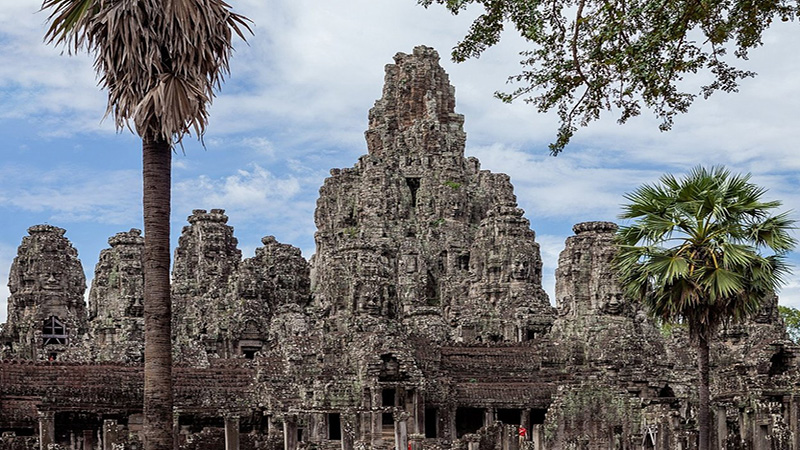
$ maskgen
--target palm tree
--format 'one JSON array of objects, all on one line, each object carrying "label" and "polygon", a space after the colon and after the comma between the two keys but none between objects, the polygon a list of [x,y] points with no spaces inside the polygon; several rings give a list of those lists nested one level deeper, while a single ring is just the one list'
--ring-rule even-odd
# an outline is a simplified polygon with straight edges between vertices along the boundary
[{"label": "palm tree", "polygon": [[698,410],[699,450],[708,450],[710,443],[709,374],[709,344],[721,323],[741,321],[757,311],[763,298],[774,291],[782,282],[787,270],[784,256],[797,243],[789,233],[795,223],[784,213],[770,216],[770,211],[782,205],[779,201],[764,201],[760,198],[767,191],[749,182],[750,175],[733,175],[723,167],[704,168],[697,167],[681,180],[669,174],[662,176],[658,184],[643,186],[624,197],[631,203],[624,206],[623,219],[636,219],[631,225],[620,227],[617,236],[619,250],[615,262],[623,288],[631,298],[639,298],[652,316],[665,323],[683,323],[687,325],[697,352],[699,406]]},{"label": "palm tree", "polygon": [[131,121],[143,144],[143,203],[145,238],[144,262],[145,328],[144,405],[145,449],[173,449],[173,420],[170,281],[169,277],[170,255],[171,159],[174,144],[180,143],[184,135],[193,131],[201,139],[208,119],[207,108],[229,67],[233,31],[243,39],[243,29],[250,31],[246,18],[230,11],[230,6],[222,0],[43,0],[42,10],[51,10],[50,25],[45,37],[47,42],[66,46],[70,52],[85,50],[94,56],[94,65],[102,86],[108,90],[107,115],[113,115],[117,128],[130,127]]}]

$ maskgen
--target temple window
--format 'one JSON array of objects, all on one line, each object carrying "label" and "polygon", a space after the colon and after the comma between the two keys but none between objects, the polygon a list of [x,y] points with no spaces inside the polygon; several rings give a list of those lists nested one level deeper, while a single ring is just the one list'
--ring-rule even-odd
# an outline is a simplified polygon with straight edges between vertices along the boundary
[{"label": "temple window", "polygon": [[406,178],[406,182],[409,188],[411,193],[412,207],[417,207],[417,192],[420,186],[420,178]]},{"label": "temple window", "polygon": [[458,255],[457,262],[459,270],[465,270],[463,271],[469,270],[470,258],[470,254],[468,253]]},{"label": "temple window", "polygon": [[464,407],[456,409],[456,428],[457,438],[461,438],[466,434],[476,433],[480,428],[484,426],[485,409],[479,408],[474,408]]},{"label": "temple window", "polygon": [[770,377],[784,374],[789,368],[791,359],[791,355],[782,348],[777,352],[770,358],[770,362],[769,375]]},{"label": "temple window", "polygon": [[256,352],[260,351],[262,349],[259,347],[242,347],[241,349],[242,355],[243,355],[245,359],[250,359],[250,360],[254,359]]},{"label": "temple window", "polygon": [[341,429],[341,417],[339,413],[329,413],[328,416],[328,440],[341,440],[342,436]]},{"label": "temple window", "polygon": [[531,424],[544,424],[546,416],[547,410],[545,409],[532,409],[530,415]]},{"label": "temple window", "polygon": [[65,345],[67,342],[67,332],[66,328],[60,320],[56,316],[52,316],[45,320],[42,332],[43,345]]},{"label": "temple window", "polygon": [[425,437],[430,439],[438,437],[438,410],[435,408],[425,408]]},{"label": "temple window", "polygon": [[502,409],[497,409],[497,420],[505,424],[510,425],[521,425],[521,410],[517,409]]},{"label": "temple window", "polygon": [[394,388],[386,388],[382,390],[382,406],[387,407],[395,407],[396,391]]}]

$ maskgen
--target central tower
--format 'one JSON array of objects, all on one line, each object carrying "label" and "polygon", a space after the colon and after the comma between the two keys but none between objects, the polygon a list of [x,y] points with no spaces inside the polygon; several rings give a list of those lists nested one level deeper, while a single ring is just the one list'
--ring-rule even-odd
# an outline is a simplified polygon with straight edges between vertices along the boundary
[{"label": "central tower", "polygon": [[441,65],[436,50],[418,46],[412,54],[397,53],[394,64],[387,65],[383,94],[370,111],[366,137],[368,152],[351,169],[334,169],[321,188],[315,218],[318,229],[313,286],[315,306],[329,312],[333,328],[356,320],[363,329],[382,324],[405,324],[410,331],[438,340],[475,341],[522,341],[548,330],[554,314],[541,285],[541,260],[534,234],[519,208],[508,176],[481,170],[477,158],[464,158],[465,137],[463,116],[455,113],[455,91]]}]

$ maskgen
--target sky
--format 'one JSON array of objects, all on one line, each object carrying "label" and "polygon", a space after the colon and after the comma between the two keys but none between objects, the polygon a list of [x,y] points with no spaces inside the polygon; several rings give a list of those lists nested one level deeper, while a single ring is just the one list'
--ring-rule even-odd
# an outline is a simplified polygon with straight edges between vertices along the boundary
[{"label": "sky", "polygon": [[[759,73],[756,78],[743,81],[738,94],[719,93],[697,101],[669,132],[659,132],[657,119],[647,112],[619,126],[611,113],[578,132],[569,148],[556,158],[549,155],[547,147],[556,134],[557,120],[553,114],[541,114],[522,101],[509,105],[492,98],[495,91],[510,90],[506,78],[519,72],[519,52],[529,47],[509,29],[498,44],[477,59],[455,64],[448,55],[480,11],[471,9],[455,17],[438,5],[426,9],[409,0],[231,0],[234,10],[254,20],[253,35],[246,44],[237,40],[229,76],[211,107],[204,147],[190,137],[173,159],[173,247],[192,209],[224,208],[245,257],[251,256],[266,234],[300,248],[307,259],[314,253],[314,210],[318,191],[331,168],[352,167],[366,150],[367,112],[381,95],[385,67],[397,52],[410,53],[417,44],[436,48],[456,90],[456,112],[465,115],[466,155],[479,158],[483,169],[510,174],[520,206],[524,209],[542,249],[544,286],[552,301],[558,255],[574,223],[596,220],[617,221],[624,194],[667,173],[683,174],[696,165],[724,164],[735,172],[751,172],[753,181],[769,190],[765,198],[779,200],[800,219],[800,159],[797,118],[800,99],[800,60],[795,49],[800,39],[796,23],[777,23],[764,35],[764,46],[753,51],[741,67]],[[99,89],[89,55],[70,56],[42,41],[47,22],[38,0],[6,1],[0,11],[0,321],[6,321],[7,278],[17,247],[31,225],[46,223],[65,228],[82,261],[89,285],[99,253],[115,233],[141,227],[141,141],[129,131],[116,132],[111,119],[103,120],[107,95]],[[779,294],[781,304],[800,308],[800,253],[790,254],[795,271]],[[700,86],[703,75],[686,80],[687,86]]]}]

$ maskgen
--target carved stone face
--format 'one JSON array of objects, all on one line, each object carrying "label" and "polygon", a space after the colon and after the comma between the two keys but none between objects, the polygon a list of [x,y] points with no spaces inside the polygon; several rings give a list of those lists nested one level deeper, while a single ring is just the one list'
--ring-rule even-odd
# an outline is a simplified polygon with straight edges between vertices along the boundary
[{"label": "carved stone face", "polygon": [[617,315],[622,314],[624,309],[624,305],[623,298],[621,293],[608,293],[605,297],[601,306],[601,311],[607,314],[613,315]]},{"label": "carved stone face", "polygon": [[51,270],[52,271],[45,271],[39,274],[40,284],[43,290],[54,291],[61,290],[62,288],[60,280],[61,274]]},{"label": "carved stone face", "polygon": [[362,286],[359,291],[357,304],[359,312],[369,315],[376,316],[380,315],[382,303],[381,299],[380,290],[377,286],[371,285],[373,286]]},{"label": "carved stone face", "polygon": [[530,273],[530,262],[528,258],[523,255],[518,255],[512,260],[511,267],[511,278],[514,280],[521,281],[529,279]]},{"label": "carved stone face", "polygon": [[764,302],[754,318],[755,323],[770,323],[773,319],[773,313],[774,307],[771,301]]}]

